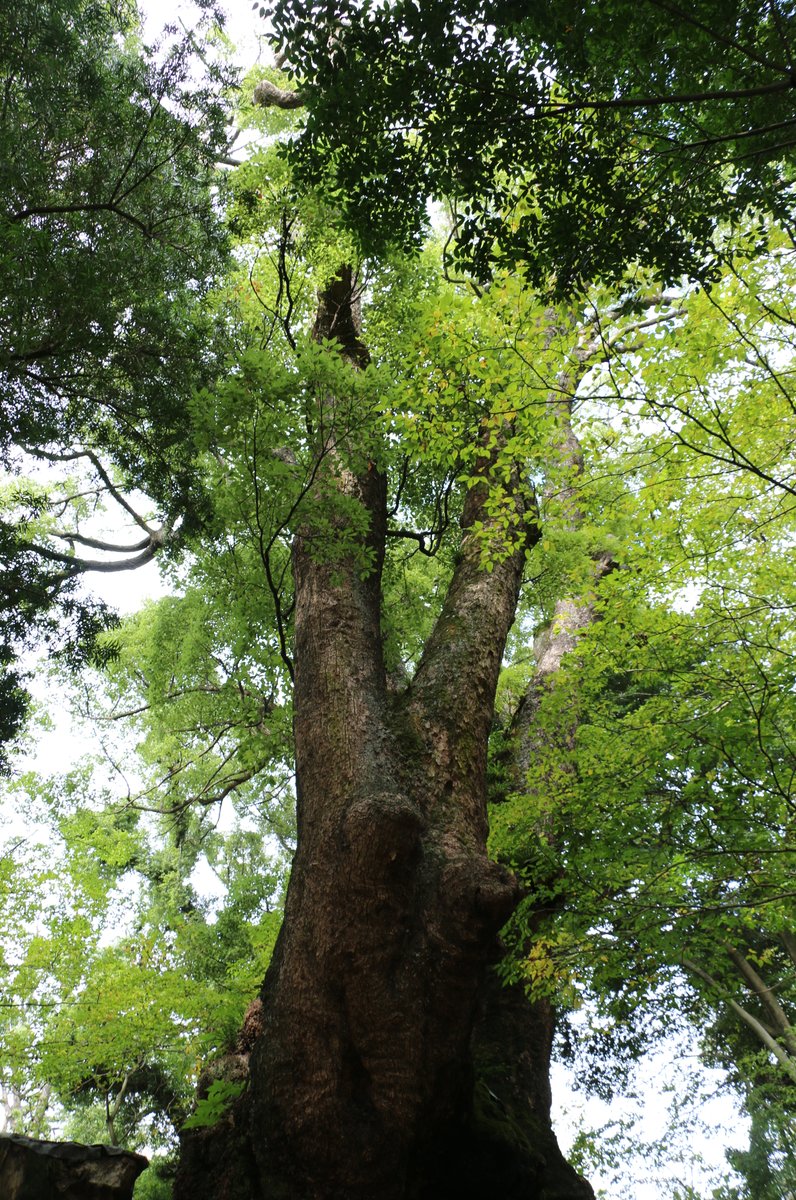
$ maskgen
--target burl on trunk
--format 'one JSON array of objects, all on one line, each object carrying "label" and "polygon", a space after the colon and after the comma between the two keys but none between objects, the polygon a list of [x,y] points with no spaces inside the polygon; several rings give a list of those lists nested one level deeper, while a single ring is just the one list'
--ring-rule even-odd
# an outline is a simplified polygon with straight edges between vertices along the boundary
[{"label": "burl on trunk", "polygon": [[[511,995],[501,1020],[501,997],[489,980],[489,967],[499,954],[498,932],[517,900],[516,881],[486,856],[486,754],[500,663],[517,600],[524,558],[529,499],[514,479],[514,548],[486,571],[481,558],[491,519],[484,505],[494,458],[486,448],[480,461],[483,483],[471,489],[464,503],[460,558],[444,605],[411,684],[398,694],[387,688],[381,642],[381,576],[387,516],[385,479],[374,458],[359,457],[342,418],[339,396],[321,400],[318,487],[347,501],[332,525],[355,505],[366,517],[362,553],[329,554],[319,548],[311,520],[295,533],[295,745],[299,836],[280,938],[262,989],[262,1030],[251,1055],[249,1088],[218,1126],[186,1135],[176,1195],[183,1200],[438,1200],[448,1197],[578,1197],[592,1194],[562,1160],[550,1130],[547,1085],[550,1021],[538,1023],[524,996]],[[344,269],[321,297],[315,336],[332,340],[355,372],[366,364],[352,273]],[[488,1060],[494,1085],[500,1028],[508,1032],[506,1074],[525,1095],[507,1121],[479,1104],[479,1087],[493,1097],[496,1088],[476,1080],[474,1063]],[[544,1082],[530,1099],[522,1075],[533,1057]],[[517,1047],[523,1020],[531,1031],[529,1045]]]}]

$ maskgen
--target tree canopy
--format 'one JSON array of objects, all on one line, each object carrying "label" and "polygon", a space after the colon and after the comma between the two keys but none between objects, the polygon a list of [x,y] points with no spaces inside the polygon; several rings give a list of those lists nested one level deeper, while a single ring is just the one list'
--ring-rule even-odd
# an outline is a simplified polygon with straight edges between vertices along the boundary
[{"label": "tree canopy", "polygon": [[594,9],[565,0],[524,7],[511,0],[317,6],[304,0],[282,0],[273,6],[273,28],[308,109],[306,126],[292,153],[304,177],[330,186],[356,228],[366,252],[416,244],[425,228],[428,197],[445,198],[453,213],[452,255],[479,278],[488,278],[494,265],[522,264],[533,287],[563,296],[596,279],[620,280],[629,263],[642,262],[668,281],[684,272],[707,280],[716,276],[727,228],[744,218],[749,242],[764,240],[767,218],[792,219],[793,106],[792,5],[708,1],[682,6],[663,0],[617,0]]}]

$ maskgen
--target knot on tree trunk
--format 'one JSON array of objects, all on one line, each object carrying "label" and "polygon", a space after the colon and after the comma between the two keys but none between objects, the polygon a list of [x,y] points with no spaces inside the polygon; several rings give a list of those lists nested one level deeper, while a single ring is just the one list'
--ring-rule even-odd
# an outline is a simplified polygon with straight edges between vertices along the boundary
[{"label": "knot on tree trunk", "polygon": [[374,866],[386,867],[403,863],[412,858],[418,849],[425,822],[417,806],[400,793],[382,792],[356,799],[345,814],[344,826],[347,842],[354,855],[361,859],[361,865],[367,876],[372,878]]},{"label": "knot on tree trunk", "polygon": [[[449,910],[461,913],[472,934],[495,933],[505,924],[520,899],[521,887],[517,879],[508,869],[484,857],[462,856],[449,860],[442,873],[442,894],[446,899]],[[461,932],[467,938],[466,929]]]}]

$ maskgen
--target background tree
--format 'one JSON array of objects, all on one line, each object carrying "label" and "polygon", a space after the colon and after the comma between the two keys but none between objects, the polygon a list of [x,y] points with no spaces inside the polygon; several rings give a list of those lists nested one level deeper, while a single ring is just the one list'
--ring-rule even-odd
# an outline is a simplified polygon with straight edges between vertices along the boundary
[{"label": "background tree", "polygon": [[[4,599],[0,661],[4,670],[0,730],[5,741],[18,726],[24,701],[15,656],[38,633],[77,656],[88,651],[108,617],[96,606],[77,598],[76,579],[89,564],[104,570],[128,568],[148,559],[171,535],[176,520],[196,520],[201,503],[190,473],[185,405],[212,357],[208,322],[198,318],[197,302],[224,261],[224,234],[209,190],[227,140],[221,74],[213,69],[199,85],[191,82],[193,43],[189,40],[146,53],[139,43],[134,6],[74,0],[23,1],[0,17],[0,77],[2,81],[0,219],[4,286],[0,314],[0,454],[10,477],[3,489],[0,532]],[[121,519],[134,525],[131,537],[105,537],[83,526],[95,502],[102,497],[117,502]],[[152,521],[122,494],[131,487],[147,490],[161,519]],[[50,482],[52,464],[62,464],[70,474],[60,488]],[[38,536],[42,521],[52,537],[45,546]]]},{"label": "background tree", "polygon": [[[515,976],[530,978],[537,989],[566,999],[584,988],[598,999],[596,1043],[638,1048],[663,1011],[684,1011],[705,1031],[707,1060],[730,1067],[755,1116],[758,1166],[763,1082],[776,1128],[791,1122],[790,983],[786,947],[795,915],[787,865],[791,845],[792,665],[788,618],[792,456],[791,321],[771,300],[789,292],[790,250],[731,275],[707,297],[681,298],[681,314],[656,324],[657,334],[626,358],[617,339],[611,364],[584,381],[579,398],[580,434],[595,456],[578,478],[580,503],[587,512],[594,501],[613,532],[613,551],[621,568],[602,580],[597,595],[597,621],[582,625],[537,712],[539,725],[526,788],[493,812],[493,850],[531,881],[531,893],[515,917]],[[634,418],[605,425],[602,403],[616,404],[615,387]],[[696,992],[683,990],[683,967]],[[528,955],[528,931],[538,935]]]},{"label": "background tree", "polygon": [[[46,1118],[67,1112],[72,1136],[140,1148],[172,1145],[190,1110],[198,1064],[233,1051],[243,1015],[269,958],[278,927],[284,865],[261,834],[232,820],[223,834],[201,817],[173,810],[157,821],[133,804],[118,801],[90,786],[89,774],[99,774],[99,763],[91,761],[58,782],[23,776],[14,792],[29,830],[4,848],[3,1082],[7,1097],[18,1099],[9,1115],[12,1130],[22,1122],[26,1133],[43,1131]],[[202,867],[215,872],[224,898],[216,903],[197,894],[195,873]]]}]

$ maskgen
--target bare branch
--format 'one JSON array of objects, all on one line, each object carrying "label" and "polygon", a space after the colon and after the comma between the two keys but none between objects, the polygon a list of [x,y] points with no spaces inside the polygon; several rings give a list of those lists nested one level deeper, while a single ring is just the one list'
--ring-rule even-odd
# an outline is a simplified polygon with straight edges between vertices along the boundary
[{"label": "bare branch", "polygon": [[62,531],[53,531],[51,536],[70,543],[76,543],[91,548],[113,553],[133,554],[148,548],[152,540],[149,536],[131,545],[124,545],[82,535],[76,532]]},{"label": "bare branch", "polygon": [[427,547],[427,539],[433,537],[433,530],[417,531],[403,528],[395,529],[386,529],[386,537],[412,540],[417,542],[419,551],[425,555],[431,557],[435,556],[435,551]]},{"label": "bare branch", "polygon": [[95,572],[110,573],[135,569],[152,561],[164,539],[153,535],[146,549],[141,553],[122,560],[103,560],[81,559],[71,555],[63,554],[33,542],[23,543],[26,547],[47,560],[60,564],[69,569],[67,574],[76,574],[84,572]]},{"label": "bare branch", "polygon": [[60,453],[37,448],[32,449],[21,447],[34,456],[39,457],[51,462],[60,462],[64,463],[86,459],[90,462],[105,485],[113,498],[150,537],[154,537],[155,533],[145,519],[141,517],[112,481],[106,469],[95,452],[87,449]]}]

